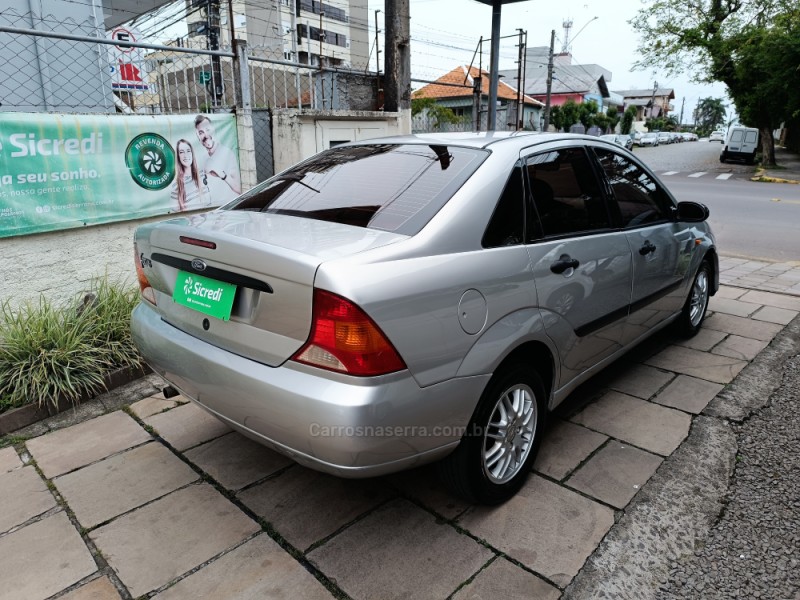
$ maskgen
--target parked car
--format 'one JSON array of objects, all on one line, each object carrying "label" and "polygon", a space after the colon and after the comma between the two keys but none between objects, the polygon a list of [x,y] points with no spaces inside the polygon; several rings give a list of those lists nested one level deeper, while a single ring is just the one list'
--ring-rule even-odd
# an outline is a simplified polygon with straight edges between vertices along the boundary
[{"label": "parked car", "polygon": [[633,147],[633,139],[629,136],[617,134],[607,134],[599,136],[600,138],[610,142],[621,146],[629,150]]},{"label": "parked car", "polygon": [[657,134],[652,132],[642,134],[636,143],[640,146],[659,146],[659,139]]},{"label": "parked car", "polygon": [[657,139],[658,137],[659,144],[669,144],[673,142],[672,136],[671,136],[669,132],[658,132],[657,135]]},{"label": "parked car", "polygon": [[684,140],[682,135],[678,132],[669,132],[670,137],[671,139],[671,143],[682,143]]},{"label": "parked car", "polygon": [[681,135],[684,141],[697,141],[697,138],[698,139],[696,134],[692,132],[682,132]]},{"label": "parked car", "polygon": [[269,179],[220,209],[139,226],[134,242],[141,301],[132,314],[132,336],[148,364],[187,397],[236,430],[310,468],[345,477],[381,475],[437,460],[445,482],[470,501],[491,504],[505,501],[520,488],[532,468],[548,414],[578,386],[646,338],[672,323],[685,336],[697,333],[719,281],[717,252],[705,205],[677,201],[646,165],[625,150],[585,135],[494,132],[393,137],[341,145],[322,152]]},{"label": "parked car", "polygon": [[743,160],[748,164],[754,164],[758,146],[759,134],[759,129],[740,126],[734,126],[729,130],[726,142],[720,155],[720,162],[724,163],[727,160],[734,159]]},{"label": "parked car", "polygon": [[718,141],[721,143],[724,143],[725,137],[725,132],[720,130],[715,130],[710,134],[709,138],[709,142]]}]

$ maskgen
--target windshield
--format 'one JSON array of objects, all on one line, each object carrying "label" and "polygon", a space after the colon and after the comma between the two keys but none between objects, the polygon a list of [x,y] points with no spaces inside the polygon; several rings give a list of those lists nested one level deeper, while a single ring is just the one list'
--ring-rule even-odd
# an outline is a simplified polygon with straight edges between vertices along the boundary
[{"label": "windshield", "polygon": [[377,144],[337,147],[321,153],[254,188],[224,208],[228,210],[243,210],[296,216],[413,235],[418,232],[474,172],[488,155],[485,150],[437,145],[414,145]]}]

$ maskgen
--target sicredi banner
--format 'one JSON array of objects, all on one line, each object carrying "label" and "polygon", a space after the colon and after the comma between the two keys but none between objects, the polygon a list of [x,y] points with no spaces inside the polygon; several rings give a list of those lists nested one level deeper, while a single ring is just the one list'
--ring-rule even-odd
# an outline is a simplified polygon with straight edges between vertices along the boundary
[{"label": "sicredi banner", "polygon": [[241,191],[235,116],[222,114],[161,116],[31,114],[27,113],[0,113],[0,238],[139,218],[219,206],[236,197]]}]

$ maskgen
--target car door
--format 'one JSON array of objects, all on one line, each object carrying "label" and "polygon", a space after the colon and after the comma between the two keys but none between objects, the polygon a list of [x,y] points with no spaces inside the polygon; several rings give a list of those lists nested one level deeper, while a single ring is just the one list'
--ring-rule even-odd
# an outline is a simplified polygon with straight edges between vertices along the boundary
[{"label": "car door", "polygon": [[611,196],[611,209],[625,234],[631,250],[633,270],[633,280],[628,331],[625,336],[626,344],[634,341],[654,326],[681,309],[684,299],[683,283],[688,269],[694,238],[690,231],[674,220],[674,203],[669,195],[655,178],[640,164],[632,158],[604,148],[595,148],[594,152],[606,177]]},{"label": "car door", "polygon": [[547,332],[558,348],[561,363],[560,386],[567,385],[571,380],[620,349],[624,339],[624,322],[628,312],[632,271],[630,249],[625,232],[613,231],[611,218],[597,174],[584,146],[565,145],[552,150],[535,152],[524,157],[526,179],[533,205],[533,221],[527,246],[531,259],[539,305]]}]

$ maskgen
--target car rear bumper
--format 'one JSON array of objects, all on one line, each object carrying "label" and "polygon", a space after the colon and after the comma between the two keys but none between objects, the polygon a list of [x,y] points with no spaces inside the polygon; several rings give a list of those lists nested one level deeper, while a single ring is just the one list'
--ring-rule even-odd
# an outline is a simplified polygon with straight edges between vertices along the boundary
[{"label": "car rear bumper", "polygon": [[401,470],[438,459],[453,450],[461,437],[490,375],[458,378],[421,388],[408,371],[370,378],[342,376],[292,362],[274,368],[230,353],[187,334],[163,321],[155,310],[142,302],[132,313],[132,332],[134,340],[148,364],[186,396],[240,432],[310,468],[345,477],[368,477]]}]

